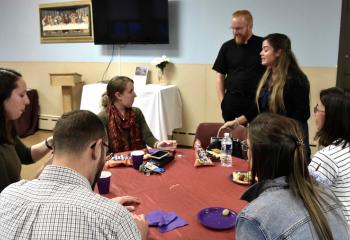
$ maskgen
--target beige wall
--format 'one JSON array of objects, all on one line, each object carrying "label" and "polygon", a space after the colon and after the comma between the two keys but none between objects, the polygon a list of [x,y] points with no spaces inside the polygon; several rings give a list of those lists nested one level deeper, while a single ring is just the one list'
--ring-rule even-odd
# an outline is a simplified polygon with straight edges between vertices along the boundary
[{"label": "beige wall", "polygon": [[[177,130],[173,137],[178,140],[180,144],[191,145],[193,140],[193,136],[187,133],[194,133],[198,123],[212,121],[222,121],[221,112],[216,94],[215,85],[215,79],[216,73],[211,70],[211,65],[207,64],[171,64],[167,66],[166,73],[169,83],[177,85],[180,91],[183,103],[183,127]],[[63,113],[62,106],[62,100],[60,87],[50,85],[49,73],[69,73],[76,72],[82,74],[82,80],[87,83],[94,83],[100,81],[108,63],[92,62],[0,62],[0,66],[15,69],[22,73],[27,83],[28,87],[33,88],[38,90],[41,110],[41,114],[59,116]],[[313,107],[316,103],[319,91],[330,86],[335,86],[336,80],[336,68],[326,67],[304,67],[303,69],[309,78],[311,86],[311,106]],[[115,75],[124,75],[132,77],[135,67],[139,65],[149,66],[149,70],[148,83],[157,83],[157,71],[154,66],[149,64],[135,63],[112,63],[106,76],[106,80]],[[311,143],[315,132],[313,114],[309,121]]]}]

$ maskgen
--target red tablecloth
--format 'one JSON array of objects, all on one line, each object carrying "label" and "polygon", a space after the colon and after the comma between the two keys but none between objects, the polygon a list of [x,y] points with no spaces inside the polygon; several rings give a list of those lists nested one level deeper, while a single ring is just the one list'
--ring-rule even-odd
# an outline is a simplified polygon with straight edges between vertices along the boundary
[{"label": "red tablecloth", "polygon": [[189,224],[166,233],[160,233],[157,228],[151,227],[149,239],[188,239],[195,240],[234,239],[234,228],[227,230],[219,231],[206,228],[200,224],[197,218],[197,214],[201,209],[209,207],[222,207],[232,209],[238,213],[247,203],[238,199],[247,187],[233,183],[229,174],[236,170],[247,170],[248,166],[248,162],[234,158],[232,168],[221,167],[218,162],[215,166],[201,167],[198,168],[194,167],[195,153],[193,149],[177,149],[177,155],[182,152],[183,158],[176,157],[174,161],[165,166],[166,172],[161,175],[155,175],[147,176],[130,167],[112,168],[107,170],[112,172],[110,193],[105,196],[111,198],[116,196],[129,195],[137,197],[141,202],[135,213],[137,214],[148,213],[154,210],[173,211],[186,220]]}]

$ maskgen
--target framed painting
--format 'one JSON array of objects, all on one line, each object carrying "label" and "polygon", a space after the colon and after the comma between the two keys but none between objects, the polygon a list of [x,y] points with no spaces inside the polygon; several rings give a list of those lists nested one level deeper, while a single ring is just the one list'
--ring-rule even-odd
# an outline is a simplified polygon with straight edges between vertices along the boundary
[{"label": "framed painting", "polygon": [[60,42],[93,42],[92,12],[91,1],[76,1],[74,2],[66,2],[56,3],[40,4],[39,7],[40,27],[40,31],[41,43]]}]

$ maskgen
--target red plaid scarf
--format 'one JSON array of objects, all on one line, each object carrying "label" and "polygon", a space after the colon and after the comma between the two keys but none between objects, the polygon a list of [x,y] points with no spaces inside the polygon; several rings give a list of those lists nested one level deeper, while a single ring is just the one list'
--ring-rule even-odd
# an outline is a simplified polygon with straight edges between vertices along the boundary
[{"label": "red plaid scarf", "polygon": [[[142,141],[141,132],[139,127],[136,121],[136,113],[130,108],[126,108],[124,119],[121,114],[116,107],[111,103],[108,108],[109,115],[108,126],[108,131],[109,139],[111,142],[110,144],[112,147],[113,152],[121,152],[128,151],[146,148]],[[130,135],[129,134],[130,140],[127,136],[123,131],[128,131]]]}]

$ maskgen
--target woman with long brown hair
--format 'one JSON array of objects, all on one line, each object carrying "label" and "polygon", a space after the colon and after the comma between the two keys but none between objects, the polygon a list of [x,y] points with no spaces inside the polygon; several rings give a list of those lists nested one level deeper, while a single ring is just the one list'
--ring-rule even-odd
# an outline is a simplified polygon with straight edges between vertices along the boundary
[{"label": "woman with long brown hair", "polygon": [[20,180],[21,164],[30,164],[39,160],[52,150],[52,137],[49,137],[47,140],[30,147],[25,146],[19,138],[14,125],[14,121],[20,118],[24,111],[26,106],[30,103],[27,94],[27,89],[26,84],[22,76],[19,72],[10,69],[0,68],[0,192],[7,186],[12,183],[16,182]]},{"label": "woman with long brown hair", "polygon": [[343,205],[338,201],[331,191],[314,184],[309,175],[303,139],[303,135],[299,125],[295,120],[280,115],[269,113],[262,113],[248,126],[248,155],[251,165],[253,185],[242,195],[242,199],[251,203],[240,212],[237,220],[236,233],[236,239],[254,240],[265,239],[320,239],[324,240],[341,239],[350,239],[350,230],[347,225],[345,218],[342,212]]},{"label": "woman with long brown hair", "polygon": [[297,120],[302,126],[304,133],[304,141],[309,156],[310,152],[308,138],[308,128],[307,121],[310,116],[309,94],[310,88],[308,79],[299,66],[291,48],[291,42],[287,35],[279,33],[268,34],[263,40],[262,49],[260,54],[262,65],[267,66],[265,73],[261,79],[256,92],[255,105],[251,108],[247,110],[245,114],[232,121],[226,122],[222,128],[233,127],[251,122],[260,112],[268,112],[280,114]]}]

